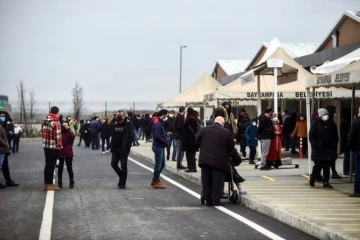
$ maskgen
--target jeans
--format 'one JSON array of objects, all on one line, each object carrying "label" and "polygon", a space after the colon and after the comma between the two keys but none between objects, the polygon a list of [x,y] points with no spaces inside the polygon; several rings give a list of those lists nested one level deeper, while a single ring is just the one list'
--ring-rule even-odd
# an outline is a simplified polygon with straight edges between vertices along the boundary
[{"label": "jeans", "polygon": [[100,146],[99,141],[100,143],[99,133],[97,132],[92,132],[91,135],[91,141],[92,149],[99,149],[99,144]]},{"label": "jeans", "polygon": [[[126,184],[127,176],[127,167],[129,151],[124,151],[119,148],[113,148],[112,151],[111,165],[114,170],[117,174],[119,178],[119,185],[124,185]],[[120,168],[119,165],[119,161],[120,163]]]},{"label": "jeans", "polygon": [[53,184],[53,177],[56,163],[58,155],[58,149],[50,149],[44,148],[45,158],[45,159],[44,180],[45,184]]},{"label": "jeans", "polygon": [[5,157],[5,154],[1,153],[0,154],[0,171],[1,173],[2,165],[3,161]]},{"label": "jeans", "polygon": [[360,151],[356,151],[358,152],[354,152],[354,158],[355,172],[355,176],[354,191],[355,193],[359,193],[360,195]]},{"label": "jeans", "polygon": [[72,165],[73,158],[71,157],[61,157],[63,158],[59,158],[58,175],[58,182],[61,183],[62,179],[63,168],[64,166],[64,161],[66,164],[67,169],[69,176],[69,180],[72,181],[74,180],[74,176],[73,172]]},{"label": "jeans", "polygon": [[139,140],[138,133],[138,129],[135,129],[134,127],[134,136],[133,145],[136,146],[134,145],[139,145],[138,138]]},{"label": "jeans", "polygon": [[270,147],[271,139],[264,139],[260,140],[261,142],[261,167],[265,167],[266,165],[266,161],[267,157]]},{"label": "jeans", "polygon": [[180,140],[176,140],[176,153],[177,167],[182,166],[183,156],[184,158],[184,151],[182,149],[182,141]]},{"label": "jeans", "polygon": [[172,160],[176,159],[177,146],[177,142],[174,137],[175,136],[169,135],[171,136],[167,136],[168,144],[167,149],[166,147],[167,152],[167,156],[170,156],[170,151],[171,145],[173,146],[172,159]]},{"label": "jeans", "polygon": [[165,166],[165,148],[159,147],[153,145],[152,147],[152,151],[153,151],[155,155],[155,159],[154,172],[153,180],[157,180],[160,178],[160,174],[163,169]]}]

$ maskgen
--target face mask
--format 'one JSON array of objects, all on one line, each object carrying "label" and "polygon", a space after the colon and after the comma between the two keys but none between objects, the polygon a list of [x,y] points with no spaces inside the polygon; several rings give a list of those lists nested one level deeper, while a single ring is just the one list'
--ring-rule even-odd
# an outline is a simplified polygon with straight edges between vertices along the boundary
[{"label": "face mask", "polygon": [[175,116],[173,114],[169,114],[169,117],[173,118],[171,117]]},{"label": "face mask", "polygon": [[258,124],[256,122],[252,122],[252,125],[255,126]]},{"label": "face mask", "polygon": [[0,122],[5,122],[5,117],[3,116],[1,117],[0,118]]},{"label": "face mask", "polygon": [[304,120],[304,117],[300,117],[300,120]]},{"label": "face mask", "polygon": [[327,121],[329,119],[329,115],[324,115],[320,118],[324,121]]},{"label": "face mask", "polygon": [[87,121],[88,125],[90,122],[91,121]]},{"label": "face mask", "polygon": [[121,116],[117,116],[117,120],[120,121],[124,120],[123,119],[123,117]]}]

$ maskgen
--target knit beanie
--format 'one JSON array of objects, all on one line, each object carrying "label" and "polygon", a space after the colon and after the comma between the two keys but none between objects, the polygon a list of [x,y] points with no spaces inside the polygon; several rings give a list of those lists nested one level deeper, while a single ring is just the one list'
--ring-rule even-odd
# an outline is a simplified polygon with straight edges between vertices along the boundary
[{"label": "knit beanie", "polygon": [[325,115],[329,115],[328,110],[324,108],[319,108],[318,111],[318,116],[321,117]]}]

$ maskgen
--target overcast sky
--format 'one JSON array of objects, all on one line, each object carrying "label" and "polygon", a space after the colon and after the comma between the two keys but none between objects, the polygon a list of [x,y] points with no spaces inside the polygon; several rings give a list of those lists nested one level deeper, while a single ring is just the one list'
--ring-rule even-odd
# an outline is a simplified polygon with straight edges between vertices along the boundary
[{"label": "overcast sky", "polygon": [[235,59],[240,60],[251,59],[264,42],[268,42],[274,37],[278,37],[281,42],[292,43],[300,42],[321,43],[340,18],[345,10],[360,10],[360,0],[225,0],[221,1],[209,0],[136,0],[132,1],[108,0],[0,0],[0,94],[8,95],[11,101],[17,99],[16,87],[22,79],[26,88],[34,90],[36,100],[41,101],[71,101],[71,90],[77,81],[83,87],[85,100],[98,101],[162,101],[179,93],[180,45],[187,45],[183,52],[182,90],[186,89],[205,72],[211,73],[217,59]]}]

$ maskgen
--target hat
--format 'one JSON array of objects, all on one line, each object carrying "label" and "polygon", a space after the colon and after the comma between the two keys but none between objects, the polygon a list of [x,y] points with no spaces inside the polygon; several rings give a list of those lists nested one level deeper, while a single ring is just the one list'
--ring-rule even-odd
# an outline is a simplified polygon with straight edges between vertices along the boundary
[{"label": "hat", "polygon": [[321,117],[325,115],[329,115],[328,110],[324,108],[319,108],[318,111],[318,116]]},{"label": "hat", "polygon": [[230,106],[231,105],[230,102],[226,101],[225,100],[222,104],[222,106],[229,105]]}]

